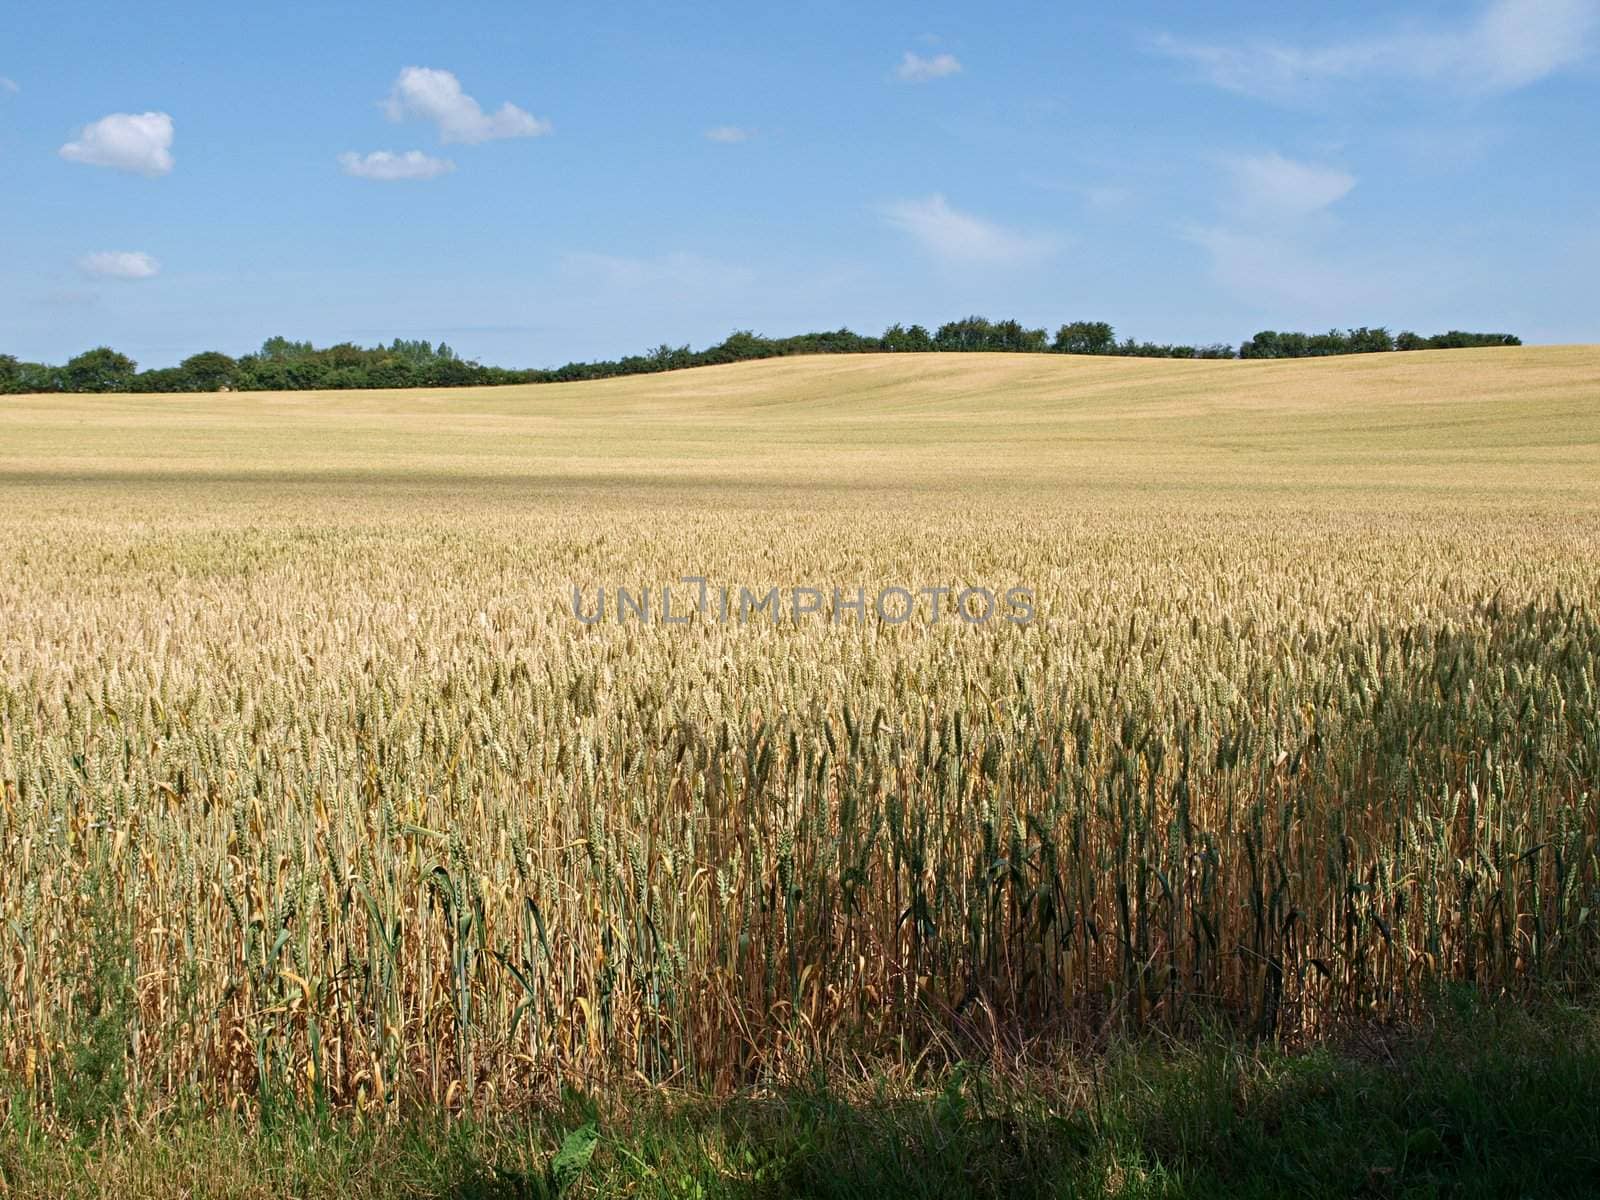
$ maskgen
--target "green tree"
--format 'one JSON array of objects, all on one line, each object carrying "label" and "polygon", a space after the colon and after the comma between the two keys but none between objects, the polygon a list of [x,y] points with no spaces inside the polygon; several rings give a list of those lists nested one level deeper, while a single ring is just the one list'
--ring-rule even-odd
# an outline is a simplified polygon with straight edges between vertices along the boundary
[{"label": "green tree", "polygon": [[705,352],[705,362],[730,362],[769,357],[773,350],[769,340],[749,330],[738,330],[732,333],[719,344]]},{"label": "green tree", "polygon": [[666,343],[662,343],[648,352],[644,357],[648,365],[643,369],[665,371],[688,365],[692,355],[688,345],[676,347]]},{"label": "green tree", "polygon": [[169,367],[142,371],[134,379],[130,390],[142,393],[175,393],[195,390],[190,384],[188,377],[180,367]]},{"label": "green tree", "polygon": [[25,361],[18,364],[18,372],[15,390],[21,393],[36,393],[57,392],[62,390],[61,369],[45,364]]},{"label": "green tree", "polygon": [[1368,328],[1364,326],[1347,330],[1347,338],[1350,352],[1355,353],[1387,352],[1395,348],[1394,338],[1385,327]]},{"label": "green tree", "polygon": [[430,363],[417,382],[432,386],[441,386],[445,387],[466,386],[482,382],[482,369],[475,364],[470,364],[453,356],[448,358],[441,357]]},{"label": "green tree", "polygon": [[201,391],[215,391],[224,386],[233,386],[238,372],[238,364],[231,356],[215,351],[206,351],[191,356],[179,364],[186,390]]},{"label": "green tree", "polygon": [[62,371],[65,390],[73,392],[110,392],[131,390],[137,366],[134,360],[108,347],[103,346],[84,352],[69,360]]},{"label": "green tree", "polygon": [[1113,327],[1109,323],[1097,321],[1074,321],[1063,325],[1057,330],[1052,348],[1060,353],[1102,355],[1111,353],[1116,345]]},{"label": "green tree", "polygon": [[405,357],[388,357],[366,367],[363,372],[365,379],[363,386],[374,388],[405,388],[418,382],[417,371],[412,362]]},{"label": "green tree", "polygon": [[940,326],[934,335],[934,347],[941,351],[978,351],[993,348],[994,325],[984,317],[973,315],[960,320],[948,322]]},{"label": "green tree", "polygon": [[927,329],[918,323],[907,328],[897,323],[885,330],[880,339],[881,346],[885,350],[895,352],[926,352],[933,349],[933,340]]},{"label": "green tree", "polygon": [[1280,357],[1279,334],[1275,331],[1268,330],[1259,332],[1241,344],[1239,351],[1240,358],[1245,359],[1259,358],[1263,359]]},{"label": "green tree", "polygon": [[308,358],[316,353],[311,342],[307,341],[300,342],[292,341],[279,335],[268,338],[264,341],[258,355],[261,359],[269,361],[284,361]]},{"label": "green tree", "polygon": [[1513,335],[1498,333],[1478,333],[1455,330],[1446,333],[1434,335],[1426,340],[1428,348],[1441,349],[1466,348],[1493,346],[1521,346],[1521,339]]}]

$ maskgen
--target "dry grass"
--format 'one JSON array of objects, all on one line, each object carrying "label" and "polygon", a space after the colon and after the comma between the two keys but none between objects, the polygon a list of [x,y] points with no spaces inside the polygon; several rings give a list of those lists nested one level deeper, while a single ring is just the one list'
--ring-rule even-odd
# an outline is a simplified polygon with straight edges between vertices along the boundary
[{"label": "dry grass", "polygon": [[[1219,1011],[1267,1034],[1312,1035],[1338,1016],[1404,1014],[1439,980],[1469,980],[1494,992],[1584,976],[1597,948],[1600,624],[1600,349],[1556,347],[1279,363],[1094,361],[1035,356],[874,356],[780,361],[605,383],[485,391],[205,397],[22,397],[0,404],[0,1057],[41,1097],[92,1068],[95,1040],[109,1035],[123,1096],[197,1097],[220,1108],[294,1094],[371,1107],[411,1098],[491,1104],[562,1081],[652,1080],[716,1090],[869,1055],[893,1061],[1184,1024]],[[1035,625],[579,626],[569,589],[668,582],[689,573],[736,585],[1031,584],[1042,612]]]}]

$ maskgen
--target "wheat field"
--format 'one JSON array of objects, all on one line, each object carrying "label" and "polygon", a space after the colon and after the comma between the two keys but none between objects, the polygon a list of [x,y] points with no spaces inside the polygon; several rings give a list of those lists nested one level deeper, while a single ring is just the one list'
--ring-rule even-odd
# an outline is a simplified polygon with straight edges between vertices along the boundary
[{"label": "wheat field", "polygon": [[[434,392],[6,397],[0,419],[0,1065],[41,1098],[101,1048],[126,1069],[126,1095],[228,1108],[313,1099],[367,1109],[504,1104],[557,1087],[661,1084],[718,1093],[765,1081],[982,1054],[1047,1055],[1129,1033],[1222,1019],[1267,1037],[1311,1039],[1349,1019],[1403,1018],[1445,981],[1503,994],[1586,983],[1600,951],[1600,347],[1554,347],[1377,355],[1292,362],[1184,362],[1029,355],[884,355],[791,359],[583,384]],[[571,591],[659,586],[689,576],[750,588],[1029,587],[1034,621],[578,621]]]}]

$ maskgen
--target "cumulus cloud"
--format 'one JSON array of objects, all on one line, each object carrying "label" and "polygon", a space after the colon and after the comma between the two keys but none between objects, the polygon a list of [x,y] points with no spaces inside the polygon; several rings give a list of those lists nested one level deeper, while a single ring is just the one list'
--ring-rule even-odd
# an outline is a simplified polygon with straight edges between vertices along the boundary
[{"label": "cumulus cloud", "polygon": [[1024,234],[952,207],[942,195],[936,194],[922,199],[901,201],[885,206],[881,212],[889,224],[909,236],[931,255],[950,262],[970,264],[1003,264],[1027,261],[1047,256],[1055,249],[1055,239]]},{"label": "cumulus cloud", "polygon": [[148,279],[158,275],[160,268],[159,262],[147,253],[130,251],[103,251],[85,255],[78,260],[78,267],[87,275],[104,278],[128,280]]},{"label": "cumulus cloud", "polygon": [[1527,86],[1585,59],[1591,52],[1600,23],[1600,0],[1492,0],[1460,29],[1444,31],[1407,26],[1361,38],[1336,41],[1309,48],[1261,40],[1224,44],[1193,42],[1166,35],[1156,41],[1159,50],[1193,64],[1205,79],[1221,88],[1266,99],[1288,101],[1301,100],[1334,83],[1386,78],[1443,83],[1468,92],[1504,92]]},{"label": "cumulus cloud", "polygon": [[1268,216],[1302,216],[1327,208],[1348,194],[1357,183],[1354,176],[1340,169],[1293,160],[1276,153],[1232,159],[1231,165],[1241,206],[1257,214]]},{"label": "cumulus cloud", "polygon": [[411,66],[401,71],[383,108],[390,119],[398,122],[413,117],[434,122],[441,142],[475,144],[497,139],[540,136],[551,132],[551,124],[508,102],[492,113],[486,113],[475,98],[465,93],[457,77],[448,70]]},{"label": "cumulus cloud", "polygon": [[731,144],[741,143],[749,140],[753,135],[753,131],[736,126],[724,125],[707,130],[704,135],[706,139],[716,143]]},{"label": "cumulus cloud", "polygon": [[171,171],[174,161],[171,151],[174,133],[173,118],[165,112],[147,112],[142,114],[113,113],[84,127],[75,139],[62,146],[59,151],[61,157],[70,161],[142,174],[152,177],[163,175]]},{"label": "cumulus cloud", "polygon": [[962,65],[953,54],[941,53],[927,57],[907,50],[895,70],[895,74],[900,80],[910,82],[926,82],[954,75],[962,71]]},{"label": "cumulus cloud", "polygon": [[1335,167],[1292,159],[1277,153],[1220,159],[1224,174],[1217,201],[1223,217],[1212,225],[1185,227],[1182,234],[1205,253],[1212,279],[1224,290],[1252,303],[1271,302],[1307,318],[1382,305],[1385,287],[1420,286],[1400,265],[1352,252],[1334,207],[1358,184],[1355,175]]},{"label": "cumulus cloud", "polygon": [[346,152],[340,155],[338,160],[344,173],[354,177],[384,182],[429,180],[455,170],[454,161],[430,156],[419,150],[403,152],[376,151],[363,155],[353,152]]}]

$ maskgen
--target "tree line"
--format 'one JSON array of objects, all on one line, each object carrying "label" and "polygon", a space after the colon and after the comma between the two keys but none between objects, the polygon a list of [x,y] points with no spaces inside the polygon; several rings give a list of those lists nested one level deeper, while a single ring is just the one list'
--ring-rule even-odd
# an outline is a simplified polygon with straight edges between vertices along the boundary
[{"label": "tree line", "polygon": [[642,354],[611,360],[572,362],[556,368],[506,369],[464,360],[444,342],[396,339],[387,345],[364,347],[347,342],[323,348],[275,335],[256,351],[237,358],[212,350],[190,356],[176,366],[139,371],[135,360],[106,346],[94,348],[57,365],[28,362],[0,353],[0,393],[63,392],[192,392],[472,386],[586,380],[795,355],[882,352],[1015,352],[1193,359],[1278,358],[1522,344],[1515,335],[1452,331],[1427,338],[1408,331],[1395,335],[1382,327],[1362,327],[1317,334],[1262,331],[1236,348],[1226,344],[1187,345],[1118,340],[1111,324],[1101,321],[1075,321],[1060,325],[1053,335],[1011,319],[998,321],[973,315],[935,328],[895,323],[877,337],[843,329],[771,339],[743,329],[702,350],[664,344]]},{"label": "tree line", "polygon": [[1512,334],[1454,331],[1426,337],[1407,330],[1393,336],[1386,328],[1361,327],[1342,331],[1335,329],[1323,334],[1267,331],[1260,332],[1239,347],[1239,358],[1292,358],[1379,352],[1522,345],[1520,338]]}]

